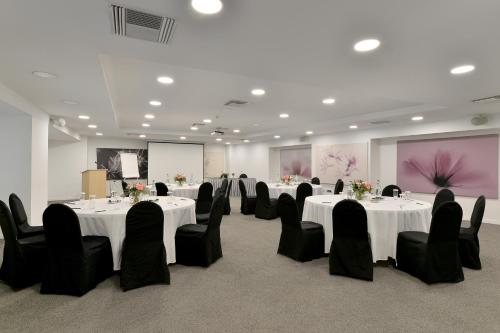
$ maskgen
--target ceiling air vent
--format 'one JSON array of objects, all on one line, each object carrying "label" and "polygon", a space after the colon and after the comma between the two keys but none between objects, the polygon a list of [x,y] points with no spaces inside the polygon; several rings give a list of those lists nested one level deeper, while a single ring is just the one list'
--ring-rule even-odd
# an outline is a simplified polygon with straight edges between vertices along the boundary
[{"label": "ceiling air vent", "polygon": [[166,44],[171,40],[176,24],[176,20],[171,18],[127,8],[117,5],[111,5],[111,22],[113,33],[117,35]]},{"label": "ceiling air vent", "polygon": [[237,100],[230,100],[223,105],[225,106],[234,107],[243,106],[247,104],[248,103],[247,101]]},{"label": "ceiling air vent", "polygon": [[498,102],[500,101],[500,95],[498,95],[494,96],[477,99],[472,100],[473,103],[483,104],[487,103]]},{"label": "ceiling air vent", "polygon": [[379,121],[374,121],[370,122],[370,124],[377,125],[387,124],[391,122],[387,120],[377,120]]}]

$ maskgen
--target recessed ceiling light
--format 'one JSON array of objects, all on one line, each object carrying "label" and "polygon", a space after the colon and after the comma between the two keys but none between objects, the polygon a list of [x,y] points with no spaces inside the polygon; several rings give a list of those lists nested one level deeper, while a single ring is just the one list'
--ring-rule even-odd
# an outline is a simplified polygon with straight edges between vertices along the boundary
[{"label": "recessed ceiling light", "polygon": [[40,71],[33,71],[32,74],[38,77],[48,79],[56,78],[58,76],[56,75],[51,73]]},{"label": "recessed ceiling light", "polygon": [[84,120],[88,120],[91,118],[87,115],[79,115],[78,118]]},{"label": "recessed ceiling light", "polygon": [[80,104],[76,101],[70,100],[63,100],[62,103],[69,105],[75,105]]},{"label": "recessed ceiling light", "polygon": [[222,2],[219,0],[192,0],[191,3],[192,7],[198,12],[200,13],[209,15],[214,14],[220,12],[223,6]]},{"label": "recessed ceiling light", "polygon": [[265,95],[266,91],[264,89],[256,88],[258,89],[253,89],[251,92],[252,94],[256,96],[260,96]]},{"label": "recessed ceiling light", "polygon": [[475,70],[475,66],[473,65],[460,65],[462,66],[458,66],[451,69],[450,72],[451,74],[458,75],[467,73],[471,72]]},{"label": "recessed ceiling light", "polygon": [[161,106],[162,104],[162,102],[156,100],[152,100],[148,103],[152,106]]},{"label": "recessed ceiling light", "polygon": [[349,128],[352,129],[357,129],[358,127],[359,126],[352,124],[354,125],[350,125]]},{"label": "recessed ceiling light", "polygon": [[100,132],[96,132],[96,136],[103,136],[103,133]]},{"label": "recessed ceiling light", "polygon": [[413,121],[420,121],[424,119],[423,116],[415,116],[410,119]]},{"label": "recessed ceiling light", "polygon": [[144,117],[147,119],[155,119],[155,115],[151,114],[146,114]]},{"label": "recessed ceiling light", "polygon": [[191,126],[191,128],[190,129],[194,131],[198,130],[198,127],[196,126]]},{"label": "recessed ceiling light", "polygon": [[146,135],[144,134],[139,135],[140,138],[146,138]]},{"label": "recessed ceiling light", "polygon": [[97,125],[93,124],[89,124],[88,127],[88,128],[92,128],[93,129],[97,128]]},{"label": "recessed ceiling light", "polygon": [[326,105],[330,105],[335,103],[335,99],[333,98],[326,98],[322,100],[322,103]]},{"label": "recessed ceiling light", "polygon": [[315,132],[311,131],[306,131],[305,134],[307,135],[311,135]]},{"label": "recessed ceiling light", "polygon": [[242,141],[245,143],[249,143],[251,141],[247,139],[246,139]]},{"label": "recessed ceiling light", "polygon": [[216,138],[216,141],[220,142],[221,140],[222,142],[222,138]]},{"label": "recessed ceiling light", "polygon": [[152,126],[148,123],[144,123],[143,122],[142,127],[149,127]]},{"label": "recessed ceiling light", "polygon": [[238,129],[234,129],[233,132],[236,133],[240,133],[240,130]]},{"label": "recessed ceiling light", "polygon": [[181,136],[180,139],[181,140],[186,140],[186,137],[185,136]]},{"label": "recessed ceiling light", "polygon": [[283,113],[278,116],[281,118],[289,118],[289,114]]},{"label": "recessed ceiling light", "polygon": [[380,41],[376,39],[365,39],[367,40],[362,40],[358,42],[354,45],[354,50],[358,52],[366,52],[371,51],[379,47],[380,45]]},{"label": "recessed ceiling light", "polygon": [[228,145],[232,144],[229,142],[224,143],[227,145]]},{"label": "recessed ceiling light", "polygon": [[159,83],[166,84],[171,84],[175,81],[170,77],[166,76],[160,76],[162,77],[158,77],[157,80]]},{"label": "recessed ceiling light", "polygon": [[212,123],[212,120],[210,119],[204,119],[203,122],[206,123]]},{"label": "recessed ceiling light", "polygon": [[281,137],[279,135],[275,135],[274,137],[275,139],[279,139]]}]

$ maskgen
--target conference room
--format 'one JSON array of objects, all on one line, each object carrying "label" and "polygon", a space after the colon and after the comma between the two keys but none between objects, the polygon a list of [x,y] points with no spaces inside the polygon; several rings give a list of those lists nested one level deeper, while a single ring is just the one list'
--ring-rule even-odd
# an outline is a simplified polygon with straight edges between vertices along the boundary
[{"label": "conference room", "polygon": [[370,1],[229,0],[7,1],[0,4],[0,142],[3,158],[0,167],[0,332],[126,331],[131,332],[500,332],[497,310],[500,300],[499,140],[500,130],[500,3],[495,1]]}]

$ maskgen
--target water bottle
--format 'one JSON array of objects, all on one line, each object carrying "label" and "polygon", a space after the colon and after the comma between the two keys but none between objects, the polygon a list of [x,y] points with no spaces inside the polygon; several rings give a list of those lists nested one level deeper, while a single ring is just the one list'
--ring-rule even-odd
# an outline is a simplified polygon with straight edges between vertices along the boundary
[{"label": "water bottle", "polygon": [[377,197],[381,197],[382,191],[380,180],[377,180],[376,186],[375,189],[375,196]]}]

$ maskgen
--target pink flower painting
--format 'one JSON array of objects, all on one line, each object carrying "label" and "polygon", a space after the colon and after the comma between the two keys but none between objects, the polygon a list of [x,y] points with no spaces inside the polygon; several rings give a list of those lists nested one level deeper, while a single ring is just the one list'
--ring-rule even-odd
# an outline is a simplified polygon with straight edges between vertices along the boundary
[{"label": "pink flower painting", "polygon": [[284,149],[280,151],[280,155],[281,175],[290,175],[294,176],[296,175],[305,178],[311,178],[311,152],[310,148],[298,148],[294,149]]}]

